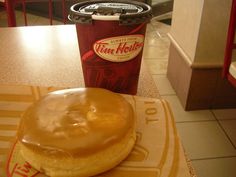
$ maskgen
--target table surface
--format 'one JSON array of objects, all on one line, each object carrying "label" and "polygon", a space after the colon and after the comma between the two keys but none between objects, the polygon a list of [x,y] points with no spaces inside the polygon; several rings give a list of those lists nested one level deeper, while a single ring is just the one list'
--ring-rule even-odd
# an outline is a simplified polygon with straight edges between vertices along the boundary
[{"label": "table surface", "polygon": [[[0,84],[13,84],[45,86],[74,87],[84,87],[84,84],[79,51],[77,40],[76,30],[74,25],[59,25],[57,26],[40,26],[24,27],[0,28],[0,35]],[[137,95],[148,97],[159,98],[158,91],[152,78],[148,72],[143,61],[141,68]]]},{"label": "table surface", "polygon": [[[17,88],[19,88],[13,85],[18,85],[49,87],[51,86],[64,88],[73,87],[83,87],[84,85],[78,45],[75,27],[74,25],[63,25],[59,26],[41,26],[27,27],[5,28],[0,28],[0,80],[1,92],[12,92]],[[156,86],[143,61],[141,67],[138,91],[137,95],[144,97],[160,98]],[[183,152],[182,146],[179,146],[178,158],[174,161],[169,161],[172,165],[179,161],[182,165],[178,166],[178,177],[184,177],[195,176],[190,174]],[[0,128],[5,127],[7,131],[4,129],[2,133],[9,133],[12,135],[11,131],[16,131],[16,125],[0,125]],[[9,104],[9,101],[4,96],[2,97],[7,103],[6,105],[3,101],[2,108],[0,106],[0,114],[2,109],[10,109],[5,106],[9,106],[13,109],[17,108],[14,105]],[[10,117],[9,118],[0,116],[2,124],[6,121],[11,124],[14,123],[18,123],[18,116],[16,122],[12,122],[14,118]],[[181,144],[177,135],[177,133],[173,133],[173,141],[180,145]],[[172,122],[168,130],[173,132],[176,129],[174,125],[174,119],[171,117]],[[10,144],[0,143],[0,152],[7,152],[7,149],[1,148],[1,145],[7,146]],[[12,85],[9,89],[3,85]],[[160,111],[166,114],[168,111],[164,112],[159,106]],[[23,109],[25,105],[17,107],[18,108]],[[177,152],[176,150],[172,150],[169,152]],[[18,104],[15,99],[14,104]],[[33,90],[38,90],[38,88],[34,88]],[[20,111],[14,111],[14,114],[18,112]],[[7,111],[3,111],[4,115]],[[176,147],[171,145],[171,148]],[[5,91],[1,88],[5,88]],[[151,103],[149,100],[147,103]],[[162,162],[163,167],[164,162]]]}]

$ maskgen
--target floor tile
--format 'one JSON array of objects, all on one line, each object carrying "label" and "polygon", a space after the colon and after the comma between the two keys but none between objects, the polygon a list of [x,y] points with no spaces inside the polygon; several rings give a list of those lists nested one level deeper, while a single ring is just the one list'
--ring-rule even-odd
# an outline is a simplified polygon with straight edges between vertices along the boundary
[{"label": "floor tile", "polygon": [[153,27],[149,22],[146,27],[146,33],[152,32],[155,31],[155,27],[154,29]]},{"label": "floor tile", "polygon": [[210,159],[202,160],[192,161],[192,163],[197,175],[197,177],[235,177],[236,175],[236,167],[235,169],[236,163],[236,157],[231,157],[233,158],[226,158]]},{"label": "floor tile", "polygon": [[[35,23],[37,24],[44,25],[50,25],[50,19],[45,17],[39,17],[37,18]],[[53,25],[59,25],[63,24],[63,23],[57,20],[53,19],[53,23],[52,21]]]},{"label": "floor tile", "polygon": [[212,110],[217,119],[221,120],[230,119],[236,119],[236,109],[214,109],[216,110]]},{"label": "floor tile", "polygon": [[166,75],[152,75],[152,76],[157,87],[160,94],[161,95],[167,95],[176,94],[169,81]]},{"label": "floor tile", "polygon": [[[30,13],[27,13],[27,20],[28,26],[41,25],[50,25],[49,18],[38,16],[35,15]],[[16,11],[16,20],[17,26],[25,26],[25,23],[23,13],[20,11]],[[2,13],[0,15],[0,26],[2,27],[6,27],[7,25],[7,19],[6,14]],[[53,25],[59,25],[63,24],[62,22],[57,20],[53,20]]]},{"label": "floor tile", "polygon": [[[169,102],[175,118],[176,123],[177,122],[183,122],[200,121],[215,120],[214,116],[213,115],[210,110],[205,110],[189,111],[185,111],[182,106],[177,96],[175,95],[171,95],[173,96],[163,96],[161,97]],[[158,88],[158,85],[157,86]]]},{"label": "floor tile", "polygon": [[50,25],[50,21],[49,18],[42,17],[38,17],[36,20],[35,24],[46,25]]},{"label": "floor tile", "polygon": [[7,16],[5,12],[6,11],[1,11],[0,14],[0,27],[6,27],[8,25],[7,22]]},{"label": "floor tile", "polygon": [[156,4],[168,2],[168,0],[152,0],[152,4]]},{"label": "floor tile", "polygon": [[2,18],[6,18],[7,16],[6,12],[3,10],[1,11],[0,12],[0,17]]},{"label": "floor tile", "polygon": [[172,17],[173,12],[169,12],[155,17],[153,17],[151,21],[155,21],[160,22],[160,20],[171,19]]},{"label": "floor tile", "polygon": [[61,20],[62,21],[57,20],[53,20],[53,25],[64,25],[63,21]]},{"label": "floor tile", "polygon": [[157,33],[155,32],[150,32],[146,34],[145,39],[145,45],[151,46],[155,47],[153,46],[160,47],[164,47],[168,49],[169,49],[170,43],[170,39],[166,37],[159,37]]},{"label": "floor tile", "polygon": [[160,48],[155,46],[151,46],[145,45],[144,47],[143,56],[146,58],[153,58],[164,59],[168,59],[169,51],[167,47],[164,47]]},{"label": "floor tile", "polygon": [[167,36],[167,35],[169,32],[171,28],[171,26],[157,21],[154,19],[151,21],[151,24],[157,31],[161,36]]},{"label": "floor tile", "polygon": [[0,27],[7,27],[8,25],[7,21],[5,20],[7,19],[4,19],[0,18]]},{"label": "floor tile", "polygon": [[234,145],[235,148],[236,146],[236,120],[223,120],[225,121],[220,121],[220,123],[230,139]]},{"label": "floor tile", "polygon": [[159,60],[155,59],[146,59],[145,62],[147,64],[147,68],[148,67],[151,74],[166,74],[167,72],[167,67],[168,61],[165,59],[159,59],[161,60],[157,59]]},{"label": "floor tile", "polygon": [[156,40],[161,37],[158,36],[158,34],[155,29],[153,30],[152,30],[149,28],[151,30],[147,31],[146,30],[145,37],[145,38],[149,38],[155,40]]},{"label": "floor tile", "polygon": [[[26,14],[27,22],[28,26],[36,25],[36,21],[38,17],[38,16],[28,13]],[[22,12],[17,11],[16,16],[17,27],[18,26],[25,26],[25,23],[24,18]]]},{"label": "floor tile", "polygon": [[236,156],[236,150],[232,145],[219,125],[217,121],[209,121],[205,122],[199,122],[177,123],[176,125],[185,149],[191,160],[196,159],[210,158],[221,157],[232,156]]},{"label": "floor tile", "polygon": [[147,33],[146,32],[146,37],[155,37],[155,39],[168,39],[166,40],[170,41],[170,38],[167,36],[162,36],[154,27],[154,30]]}]

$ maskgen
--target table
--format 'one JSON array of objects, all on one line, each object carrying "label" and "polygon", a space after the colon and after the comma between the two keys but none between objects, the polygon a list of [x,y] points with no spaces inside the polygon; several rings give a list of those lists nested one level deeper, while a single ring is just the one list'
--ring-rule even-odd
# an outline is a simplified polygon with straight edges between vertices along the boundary
[{"label": "table", "polygon": [[[46,86],[75,87],[79,87],[84,86],[83,78],[80,59],[80,55],[77,40],[75,25],[59,25],[57,26],[40,26],[9,28],[4,28],[0,29],[0,83],[19,84],[31,85]],[[144,63],[142,64],[138,89],[138,95],[142,96],[159,98],[159,94],[150,74],[148,73]]]},{"label": "table", "polygon": [[[0,174],[4,173],[1,165],[6,159],[6,154],[9,153],[9,143],[13,138],[19,122],[20,113],[33,101],[35,97],[40,97],[40,95],[35,93],[42,93],[54,88],[83,87],[84,85],[76,34],[75,25],[62,25],[60,26],[45,26],[6,28],[0,29],[0,130]],[[187,177],[194,176],[189,165],[186,161],[183,149],[179,140],[172,113],[168,104],[165,100],[161,100],[154,82],[143,61],[141,68],[137,97],[126,96],[136,109],[139,121],[137,124],[138,138],[140,145],[136,146],[134,154],[130,158],[133,163],[129,162],[118,171],[124,176],[126,175],[122,169],[128,168],[135,177],[139,176],[156,177]],[[144,166],[138,166],[139,171],[133,171],[135,168],[129,165],[138,165],[140,160],[146,161],[153,168],[144,168]],[[157,152],[157,160],[149,154]],[[13,98],[10,94],[15,93],[18,90],[17,96]],[[19,168],[20,172],[26,172],[20,166]],[[155,131],[153,136],[150,130]],[[117,174],[115,169],[112,173]],[[142,143],[147,144],[146,148]],[[142,174],[142,169],[145,169]]]}]

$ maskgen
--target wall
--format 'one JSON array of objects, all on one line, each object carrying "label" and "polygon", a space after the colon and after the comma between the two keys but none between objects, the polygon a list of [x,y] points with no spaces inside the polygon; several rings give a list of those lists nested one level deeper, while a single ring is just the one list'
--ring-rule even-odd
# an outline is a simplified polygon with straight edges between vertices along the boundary
[{"label": "wall", "polygon": [[[173,22],[169,36],[171,40],[168,68],[167,72],[167,76],[176,92],[185,110],[207,109],[214,108],[236,108],[236,88],[231,85],[226,79],[222,78],[222,69],[228,29],[229,18],[232,0],[175,0],[174,3]],[[235,58],[236,60],[236,52],[234,52]]]},{"label": "wall", "polygon": [[201,21],[202,7],[203,9],[204,0],[175,0],[174,2],[173,13],[172,24],[171,28],[170,35],[177,43],[175,44],[179,45],[179,48],[182,49],[186,56],[190,63],[194,60],[199,31]]},{"label": "wall", "polygon": [[226,43],[227,33],[228,28],[229,20],[231,5],[232,0],[205,0],[204,5],[199,33],[198,41],[197,45],[196,54],[194,60],[194,64],[195,66],[208,67],[219,67],[223,65],[224,55]]}]

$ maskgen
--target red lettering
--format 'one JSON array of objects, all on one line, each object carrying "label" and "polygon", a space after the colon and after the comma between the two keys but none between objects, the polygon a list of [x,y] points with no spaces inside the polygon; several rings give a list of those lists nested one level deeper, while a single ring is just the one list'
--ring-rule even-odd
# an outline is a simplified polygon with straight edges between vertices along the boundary
[{"label": "red lettering", "polygon": [[116,54],[121,54],[131,52],[136,50],[142,47],[143,46],[143,42],[140,43],[135,41],[133,44],[127,46],[127,45],[126,41],[125,43],[120,43],[117,48],[116,50]]},{"label": "red lettering", "polygon": [[22,165],[24,166],[22,166],[17,163],[14,168],[13,171],[13,173],[23,177],[28,177],[29,172],[30,174],[30,169],[33,167],[27,162],[26,162]]},{"label": "red lettering", "polygon": [[130,47],[124,47],[124,53],[126,53],[130,51]]},{"label": "red lettering", "polygon": [[15,171],[14,173],[23,177],[28,177],[28,175],[26,174],[24,174],[18,171]]},{"label": "red lettering", "polygon": [[134,40],[139,40],[139,38],[124,38],[111,40],[107,39],[105,39],[95,42],[93,48],[94,46],[94,52],[103,57],[106,56],[106,57],[110,55],[119,56],[125,55],[129,56],[127,54],[137,51],[138,53],[143,46],[143,41],[142,41],[139,42]]},{"label": "red lettering", "polygon": [[21,169],[25,171],[23,172],[29,173],[31,168],[33,167],[27,162],[25,162],[24,166],[23,164],[24,169]]},{"label": "red lettering", "polygon": [[124,43],[119,43],[119,44],[116,50],[116,54],[118,54],[118,53],[122,54],[124,50],[125,45],[126,47],[126,42]]},{"label": "red lettering", "polygon": [[95,49],[97,53],[112,54],[114,53],[114,49],[110,48],[107,47],[108,44],[106,43],[101,43],[103,42],[99,43],[95,43]]}]

